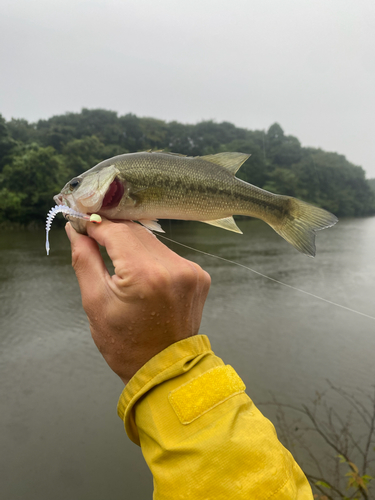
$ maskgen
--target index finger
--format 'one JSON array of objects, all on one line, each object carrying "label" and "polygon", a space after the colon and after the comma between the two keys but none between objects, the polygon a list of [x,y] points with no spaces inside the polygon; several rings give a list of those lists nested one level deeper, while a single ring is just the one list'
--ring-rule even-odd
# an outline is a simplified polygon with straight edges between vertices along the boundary
[{"label": "index finger", "polygon": [[[123,278],[124,264],[127,269],[131,269],[136,270],[142,266],[152,257],[150,253],[138,237],[136,227],[139,225],[129,221],[119,223],[115,223],[108,220],[103,220],[102,224],[87,224],[87,231],[90,237],[94,239],[101,245],[105,247],[110,258],[115,268],[116,274]],[[146,230],[142,228],[146,233]]]}]

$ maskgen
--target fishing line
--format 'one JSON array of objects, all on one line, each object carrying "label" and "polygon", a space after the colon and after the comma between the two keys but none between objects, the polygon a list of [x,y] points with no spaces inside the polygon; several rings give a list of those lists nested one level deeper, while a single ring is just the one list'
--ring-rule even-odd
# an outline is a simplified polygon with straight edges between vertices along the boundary
[{"label": "fishing line", "polygon": [[171,239],[163,235],[158,234],[157,236],[164,239],[181,246],[186,248],[211,257],[236,265],[254,273],[260,276],[276,283],[284,286],[317,299],[340,308],[348,311],[365,317],[370,319],[375,320],[375,317],[372,316],[353,309],[334,302],[304,290],[288,284],[266,275],[249,267],[237,262],[194,248],[187,245]]}]

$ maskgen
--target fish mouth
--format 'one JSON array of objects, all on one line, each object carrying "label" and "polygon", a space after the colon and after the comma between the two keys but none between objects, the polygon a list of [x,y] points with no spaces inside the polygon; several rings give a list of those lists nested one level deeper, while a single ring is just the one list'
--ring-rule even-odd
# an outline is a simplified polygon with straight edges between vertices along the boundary
[{"label": "fish mouth", "polygon": [[59,194],[54,196],[53,198],[57,206],[58,205],[64,205],[63,196],[61,193]]},{"label": "fish mouth", "polygon": [[121,181],[116,177],[109,187],[103,199],[101,209],[109,209],[116,208],[120,202],[123,196],[124,192],[124,187]]}]

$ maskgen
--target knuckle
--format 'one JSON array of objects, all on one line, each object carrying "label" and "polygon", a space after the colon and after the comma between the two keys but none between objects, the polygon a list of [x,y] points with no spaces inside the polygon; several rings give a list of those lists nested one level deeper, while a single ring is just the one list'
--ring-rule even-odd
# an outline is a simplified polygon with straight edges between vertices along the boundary
[{"label": "knuckle", "polygon": [[151,277],[151,282],[159,287],[161,287],[165,288],[170,287],[171,283],[171,276],[169,272],[166,268],[162,266],[159,266],[152,269],[150,279]]},{"label": "knuckle", "polygon": [[205,292],[206,292],[207,294],[211,284],[211,278],[209,274],[209,273],[204,270],[197,264],[193,262],[191,262],[191,263],[195,270],[197,274],[197,280],[200,284]]},{"label": "knuckle", "polygon": [[178,280],[188,286],[192,286],[192,287],[197,285],[199,274],[197,269],[196,266],[199,268],[197,265],[189,261],[185,260],[184,265],[181,265],[178,270],[177,276]]},{"label": "knuckle", "polygon": [[206,286],[207,284],[208,288],[211,284],[211,277],[209,273],[207,271],[203,270],[202,270],[202,280]]},{"label": "knuckle", "polygon": [[153,265],[142,269],[142,286],[146,294],[151,296],[156,292],[163,293],[170,289],[172,282],[172,278],[168,270],[164,267],[160,265],[157,266]]}]

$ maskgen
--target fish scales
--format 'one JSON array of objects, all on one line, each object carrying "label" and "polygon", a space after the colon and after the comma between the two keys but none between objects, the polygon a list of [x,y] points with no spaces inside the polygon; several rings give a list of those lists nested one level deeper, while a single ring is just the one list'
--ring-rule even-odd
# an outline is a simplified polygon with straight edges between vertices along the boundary
[{"label": "fish scales", "polygon": [[[165,217],[186,219],[186,212],[196,220],[202,220],[202,215],[206,215],[213,219],[220,218],[238,213],[245,215],[258,216],[261,209],[269,212],[273,210],[279,212],[283,210],[283,204],[279,202],[277,196],[255,187],[236,178],[227,169],[197,158],[187,158],[157,153],[140,154],[133,159],[130,155],[126,155],[117,165],[120,171],[119,177],[124,182],[130,182],[137,199],[136,210],[142,210],[145,215],[154,210],[155,203],[167,212]],[[154,160],[153,155],[159,156]],[[107,160],[109,166],[112,161]],[[122,206],[126,205],[125,199]]]},{"label": "fish scales", "polygon": [[[241,153],[222,153],[200,157],[187,157],[173,153],[153,152],[123,154],[104,161],[70,181],[55,198],[58,204],[65,204],[83,213],[97,213],[111,219],[138,220],[147,227],[156,230],[161,229],[155,221],[159,218],[191,220],[196,220],[224,228],[236,232],[241,232],[235,223],[232,216],[236,214],[259,218],[267,223],[279,234],[300,251],[309,255],[315,255],[315,232],[336,223],[336,217],[324,210],[291,197],[274,194],[252,185],[235,177],[236,172],[249,155]],[[75,220],[74,227],[81,232],[85,232],[85,223]]]}]

